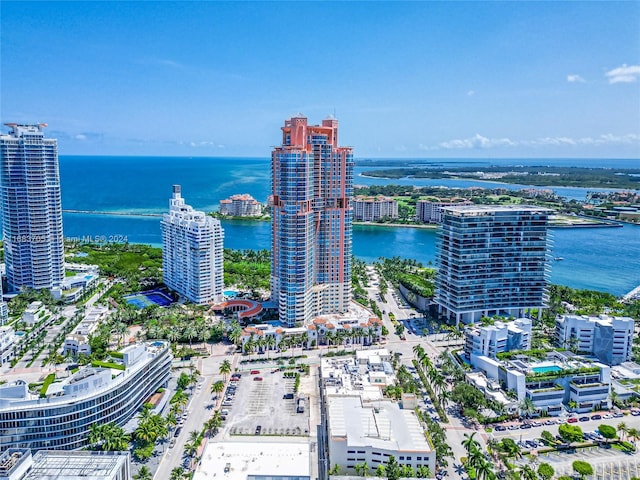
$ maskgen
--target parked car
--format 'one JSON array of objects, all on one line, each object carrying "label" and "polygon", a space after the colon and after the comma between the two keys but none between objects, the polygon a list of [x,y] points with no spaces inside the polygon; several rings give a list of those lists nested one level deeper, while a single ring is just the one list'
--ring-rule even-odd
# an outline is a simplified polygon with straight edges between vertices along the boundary
[{"label": "parked car", "polygon": [[631,415],[636,416],[640,416],[640,410],[632,410],[631,413]]},{"label": "parked car", "polygon": [[581,422],[585,422],[590,420],[591,419],[587,416],[583,416],[585,417],[580,417],[579,420]]},{"label": "parked car", "polygon": [[613,417],[618,418],[620,418],[624,416],[624,414],[620,412],[617,412],[613,414]]},{"label": "parked car", "polygon": [[552,419],[551,419],[544,421],[544,425],[552,425],[556,424],[556,421]]},{"label": "parked car", "polygon": [[261,377],[254,377],[253,380],[256,381],[261,381],[264,379]]},{"label": "parked car", "polygon": [[591,420],[598,420],[602,419],[602,416],[598,414],[591,416]]},{"label": "parked car", "polygon": [[609,419],[613,418],[613,415],[611,414],[605,414],[603,417],[603,419]]},{"label": "parked car", "polygon": [[567,423],[577,423],[578,421],[578,419],[574,417],[567,419]]},{"label": "parked car", "polygon": [[251,370],[250,374],[252,375],[259,374],[260,374],[260,371],[258,370]]},{"label": "parked car", "polygon": [[506,427],[502,425],[497,425],[495,428],[496,431],[506,431]]},{"label": "parked car", "polygon": [[261,425],[256,426],[255,435],[259,435],[261,433],[261,429],[262,429]]},{"label": "parked car", "polygon": [[515,430],[519,429],[519,426],[517,424],[513,424],[508,427],[508,430]]},{"label": "parked car", "polygon": [[532,428],[532,425],[530,424],[522,424],[521,426],[520,424],[520,429],[528,429]]},{"label": "parked car", "polygon": [[178,427],[174,432],[174,437],[178,437],[180,434],[182,429],[180,428],[182,427]]}]

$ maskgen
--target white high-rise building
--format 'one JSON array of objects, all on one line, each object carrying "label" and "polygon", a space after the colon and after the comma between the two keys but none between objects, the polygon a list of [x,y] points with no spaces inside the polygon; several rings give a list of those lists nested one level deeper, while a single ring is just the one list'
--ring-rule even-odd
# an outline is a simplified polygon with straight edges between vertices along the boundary
[{"label": "white high-rise building", "polygon": [[191,206],[187,205],[181,195],[181,187],[174,184],[169,213],[163,215],[161,224],[163,239],[163,280],[167,286],[194,303],[199,304],[221,301],[223,297],[223,230],[219,221],[201,211],[194,210]]},{"label": "white high-rise building", "polygon": [[37,289],[58,289],[64,277],[64,249],[59,168],[56,139],[45,139],[43,131],[47,124],[23,124],[9,123],[10,133],[0,135],[0,201],[2,208],[2,218],[6,273],[10,290],[19,290],[22,286]]}]

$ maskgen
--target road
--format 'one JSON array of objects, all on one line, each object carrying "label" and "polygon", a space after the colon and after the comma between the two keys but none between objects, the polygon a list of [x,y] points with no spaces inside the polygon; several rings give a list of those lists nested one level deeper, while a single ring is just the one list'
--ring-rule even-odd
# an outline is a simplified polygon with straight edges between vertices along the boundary
[{"label": "road", "polygon": [[[196,367],[201,372],[201,378],[194,390],[186,409],[188,415],[178,437],[170,437],[176,439],[173,447],[165,449],[157,471],[153,480],[169,480],[172,469],[183,465],[184,458],[184,446],[189,440],[190,431],[201,431],[205,422],[213,415],[215,404],[211,390],[211,385],[219,380],[223,380],[223,376],[219,374],[219,367],[226,358],[232,362],[232,372],[237,367],[239,360],[238,355],[229,355],[227,351],[230,347],[226,345],[214,345],[214,354],[208,357],[198,359]],[[177,376],[180,373],[176,371]]]}]

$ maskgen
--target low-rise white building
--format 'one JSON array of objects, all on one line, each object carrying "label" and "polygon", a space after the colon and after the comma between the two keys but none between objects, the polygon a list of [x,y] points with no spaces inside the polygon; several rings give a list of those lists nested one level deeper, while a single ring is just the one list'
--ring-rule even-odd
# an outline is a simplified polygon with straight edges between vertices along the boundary
[{"label": "low-rise white building", "polygon": [[382,390],[396,380],[386,350],[364,350],[358,358],[323,358],[321,366],[322,387],[327,411],[329,458],[330,465],[339,465],[342,471],[354,473],[356,465],[366,462],[372,470],[389,461],[390,456],[394,456],[398,463],[412,466],[415,470],[424,465],[434,472],[436,458],[433,446],[425,435],[425,431],[413,409],[403,409],[399,403],[383,397]]},{"label": "low-rise white building", "polygon": [[47,316],[46,315],[50,314],[44,305],[41,301],[35,301],[30,303],[26,310],[23,312],[22,319],[28,326],[32,326],[42,320]]},{"label": "low-rise white building", "polygon": [[[472,355],[472,364],[489,379],[497,382],[504,391],[513,391],[519,402],[529,397],[539,414],[558,415],[566,408],[576,412],[586,412],[602,408],[610,408],[611,370],[609,366],[567,353],[558,352],[547,355],[547,360],[532,362],[524,358],[517,358],[506,361],[501,361],[482,355]],[[470,382],[478,386],[473,378],[469,378]]]},{"label": "low-rise white building", "polygon": [[617,365],[631,359],[632,353],[632,343],[635,323],[631,317],[612,317],[605,315],[595,316],[566,315],[556,318],[555,340],[558,347],[565,348],[578,353],[595,355],[600,361],[609,365]]},{"label": "low-rise white building", "polygon": [[76,327],[72,333],[66,336],[62,352],[62,356],[69,352],[76,356],[79,354],[91,354],[91,349],[89,343],[89,336],[96,330],[98,326],[108,315],[108,307],[104,306],[95,306],[89,308],[86,312],[83,320]]},{"label": "low-rise white building", "polygon": [[14,357],[14,344],[16,340],[15,332],[13,326],[0,326],[0,366],[11,361]]},{"label": "low-rise white building", "polygon": [[[367,317],[331,315],[314,318],[312,323],[304,327],[280,327],[269,324],[262,324],[252,325],[244,328],[242,334],[242,347],[244,351],[249,344],[252,351],[264,351],[279,348],[283,339],[291,338],[295,345],[302,345],[306,348],[311,348],[320,345],[327,345],[348,344],[365,346],[380,342],[382,337],[382,321],[376,317]],[[268,341],[258,343],[262,337]]]},{"label": "low-rise white building", "polygon": [[209,441],[206,446],[200,459],[198,467],[194,475],[194,480],[222,479],[227,480],[261,480],[274,479],[309,480],[311,476],[311,458],[309,446],[307,442],[278,441],[277,437],[272,437],[267,441]]},{"label": "low-rise white building", "polygon": [[10,448],[0,456],[0,480],[76,480],[80,478],[88,478],[94,480],[129,480],[131,476],[130,457],[128,452],[76,451],[52,451],[42,450],[37,452],[32,456],[30,449],[16,449]]},{"label": "low-rise white building", "polygon": [[469,326],[465,329],[465,341],[464,352],[467,359],[471,359],[471,354],[487,356],[494,359],[498,353],[516,350],[529,350],[531,347],[531,336],[532,324],[531,319],[525,318],[521,318],[508,322],[496,321],[491,325],[482,326],[477,324]]}]

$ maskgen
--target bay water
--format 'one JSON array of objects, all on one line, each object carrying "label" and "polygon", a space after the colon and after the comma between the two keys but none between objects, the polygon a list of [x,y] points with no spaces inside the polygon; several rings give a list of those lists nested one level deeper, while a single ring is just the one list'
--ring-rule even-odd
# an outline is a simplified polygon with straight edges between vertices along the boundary
[{"label": "bay water", "polygon": [[[217,210],[220,200],[239,193],[248,193],[263,203],[270,192],[270,160],[265,158],[115,157],[60,156],[60,165],[63,209],[108,212],[161,213],[167,211],[173,183],[182,185],[182,195],[194,208],[206,211]],[[552,229],[552,256],[564,258],[551,264],[551,282],[578,288],[588,288],[622,295],[640,284],[640,226],[626,225],[620,228],[586,228]],[[368,226],[354,226],[353,254],[371,263],[380,256],[414,258],[425,264],[435,261],[436,229]],[[65,213],[63,217],[65,238],[125,238],[130,242],[161,246],[160,217]],[[270,222],[252,221],[222,221],[225,232],[225,247],[236,249],[270,249]],[[447,159],[446,166],[489,165],[493,164],[516,165],[602,166],[612,168],[634,168],[636,162],[632,160],[550,160],[546,159],[456,160]],[[359,174],[373,168],[356,166],[354,183],[360,185],[389,184],[424,185],[441,185],[459,189],[471,186],[517,189],[529,186],[467,180],[446,180],[410,179],[392,180],[364,177]],[[583,200],[590,189],[553,187],[558,195]]]}]

